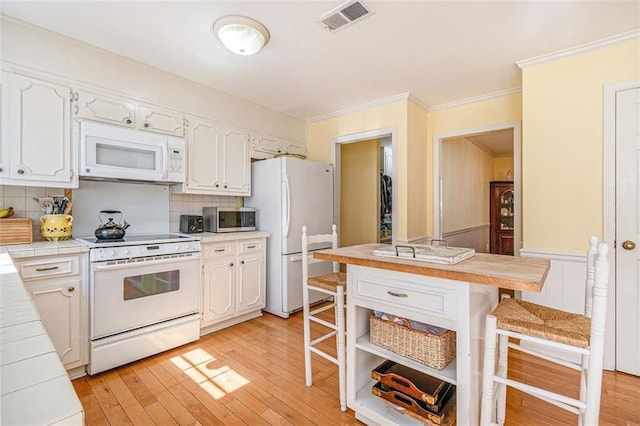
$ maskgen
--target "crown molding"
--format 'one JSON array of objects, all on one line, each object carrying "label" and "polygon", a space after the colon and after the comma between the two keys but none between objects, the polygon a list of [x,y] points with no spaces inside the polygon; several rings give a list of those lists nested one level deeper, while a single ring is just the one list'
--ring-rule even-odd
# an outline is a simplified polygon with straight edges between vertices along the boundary
[{"label": "crown molding", "polygon": [[409,92],[399,94],[363,104],[351,107],[314,117],[309,118],[305,121],[308,124],[333,118],[347,114],[365,110],[395,102],[405,100],[414,99]]},{"label": "crown molding", "polygon": [[522,87],[517,87],[519,88],[510,89],[502,91],[459,100],[442,104],[432,106],[427,110],[430,112],[452,108],[461,106],[485,101],[506,96],[513,94],[522,92]]},{"label": "crown molding", "polygon": [[638,38],[640,38],[640,29],[631,31],[585,44],[575,47],[558,51],[553,53],[543,55],[527,59],[516,61],[516,65],[521,69],[567,57],[619,43]]}]

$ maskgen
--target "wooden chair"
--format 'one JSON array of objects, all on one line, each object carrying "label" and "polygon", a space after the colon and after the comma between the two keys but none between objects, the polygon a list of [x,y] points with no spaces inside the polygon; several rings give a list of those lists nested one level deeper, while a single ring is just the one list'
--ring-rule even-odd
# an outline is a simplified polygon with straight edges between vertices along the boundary
[{"label": "wooden chair", "polygon": [[[309,266],[311,254],[308,253],[308,245],[318,243],[331,242],[333,248],[338,248],[338,239],[335,225],[332,226],[332,234],[307,235],[306,225],[302,227],[302,246],[303,296],[305,367],[306,386],[312,386],[312,378],[311,353],[319,355],[338,366],[339,380],[339,395],[341,410],[346,412],[346,367],[345,316],[344,303],[346,284],[346,274],[339,272],[339,263],[333,262],[333,272],[324,275],[309,277]],[[329,304],[322,304],[319,308],[311,310],[309,294],[311,289],[325,294],[333,300]],[[336,353],[335,357],[319,349],[316,345],[334,336],[336,340]],[[314,339],[311,340],[311,321],[331,330]],[[316,316],[330,309],[334,310],[334,323]]]},{"label": "wooden chair", "polygon": [[[584,315],[570,313],[506,297],[486,319],[486,332],[484,358],[483,385],[481,408],[481,425],[503,425],[505,421],[506,399],[506,386],[510,386],[578,415],[578,425],[594,426],[598,424],[600,406],[607,292],[609,269],[607,257],[608,247],[606,243],[598,244],[597,237],[591,237],[587,258],[585,309]],[[536,387],[507,378],[508,349],[519,350],[576,370],[580,371],[580,387],[579,400],[558,393]],[[522,342],[528,342],[565,353],[579,354],[580,362],[571,362],[548,355],[518,344],[509,342],[509,338],[518,339]],[[496,372],[496,340],[498,340],[498,364]]]}]

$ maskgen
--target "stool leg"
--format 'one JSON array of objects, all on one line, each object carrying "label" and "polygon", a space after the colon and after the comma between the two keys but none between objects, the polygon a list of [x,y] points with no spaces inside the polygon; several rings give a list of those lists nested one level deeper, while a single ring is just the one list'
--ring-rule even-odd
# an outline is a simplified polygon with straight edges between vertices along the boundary
[{"label": "stool leg", "polygon": [[309,318],[310,312],[308,292],[308,288],[303,288],[303,321],[304,343],[305,372],[306,386],[312,386],[312,377],[311,354],[310,345],[311,347],[311,341],[310,322]]},{"label": "stool leg", "polygon": [[[508,336],[500,334],[499,337],[498,374],[505,378],[507,377],[508,363]],[[497,401],[497,417],[496,421],[498,425],[504,425],[506,412],[506,400],[507,386],[501,383],[498,388],[496,397]]]},{"label": "stool leg", "polygon": [[336,305],[336,319],[337,333],[336,337],[337,343],[337,354],[339,378],[339,394],[341,410],[346,412],[347,408],[346,397],[346,354],[345,323],[344,296],[344,287],[340,286],[337,286]]},{"label": "stool leg", "polygon": [[494,397],[493,392],[495,369],[496,333],[497,325],[497,321],[496,317],[489,314],[486,318],[485,341],[483,373],[483,388],[481,406],[481,417],[480,426],[489,426],[492,422],[494,411]]}]

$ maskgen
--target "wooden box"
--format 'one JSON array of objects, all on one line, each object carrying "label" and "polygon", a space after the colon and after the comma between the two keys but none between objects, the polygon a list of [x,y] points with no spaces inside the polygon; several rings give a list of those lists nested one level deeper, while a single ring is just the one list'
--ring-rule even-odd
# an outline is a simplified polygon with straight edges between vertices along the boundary
[{"label": "wooden box", "polygon": [[455,385],[450,383],[417,371],[403,365],[388,360],[371,371],[371,377],[380,382],[385,386],[413,397],[431,405],[437,406],[445,396],[449,394],[451,388],[455,393]]},{"label": "wooden box", "polygon": [[378,382],[372,388],[372,394],[377,396],[395,405],[402,407],[406,410],[405,413],[428,425],[447,426],[455,424],[456,414],[456,396],[455,391],[450,391],[446,401],[443,399],[444,406],[440,407],[439,412],[436,413],[431,410],[431,406],[423,401],[414,398],[401,392],[396,391]]},{"label": "wooden box", "polygon": [[28,243],[32,243],[32,221],[28,218],[2,218],[0,221],[0,244],[7,244]]}]

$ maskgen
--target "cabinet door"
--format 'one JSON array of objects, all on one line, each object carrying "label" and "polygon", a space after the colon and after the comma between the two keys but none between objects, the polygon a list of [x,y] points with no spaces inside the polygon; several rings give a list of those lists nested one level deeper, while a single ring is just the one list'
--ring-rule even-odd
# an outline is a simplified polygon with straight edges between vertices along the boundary
[{"label": "cabinet door", "polygon": [[252,137],[252,150],[255,151],[270,154],[278,154],[282,152],[281,140],[277,138],[270,136],[266,135],[254,134]]},{"label": "cabinet door", "polygon": [[79,91],[76,96],[76,114],[78,118],[91,120],[129,127],[135,127],[135,104],[126,100],[111,96]]},{"label": "cabinet door", "polygon": [[83,365],[82,346],[83,337],[81,319],[82,306],[81,301],[81,282],[77,277],[45,283],[27,283],[26,287],[31,294],[45,328],[62,362],[67,369]]},{"label": "cabinet door", "polygon": [[222,189],[230,195],[235,195],[239,196],[246,195],[250,195],[250,160],[248,146],[248,133],[244,131],[228,128],[222,128],[222,138],[221,151],[218,152],[223,163],[221,166],[223,170]]},{"label": "cabinet door", "polygon": [[221,149],[220,130],[218,126],[214,123],[201,120],[190,120],[188,131],[187,152],[188,150],[187,190],[194,190],[202,193],[211,192],[220,187],[222,180],[221,171],[218,162],[218,153]]},{"label": "cabinet door", "polygon": [[238,284],[237,307],[237,312],[240,312],[264,308],[265,304],[265,258],[263,254],[262,256],[248,256],[239,258],[238,273]]},{"label": "cabinet door", "polygon": [[8,101],[8,96],[4,96],[3,90],[7,87],[4,85],[0,84],[0,93],[2,100],[0,104],[0,179],[0,183],[4,183],[5,178],[8,178],[9,174],[9,167],[8,163],[9,157],[8,131],[7,130],[8,126],[5,126],[5,120],[4,111],[8,110],[8,105],[4,103]]},{"label": "cabinet door", "polygon": [[10,162],[10,179],[29,182],[40,181],[50,186],[72,183],[71,158],[71,125],[70,112],[71,92],[70,88],[37,79],[11,74],[7,88],[9,96],[8,115]]},{"label": "cabinet door", "polygon": [[294,154],[299,155],[306,156],[306,145],[303,143],[295,141],[286,140],[282,142],[283,146],[282,148],[282,152],[288,154]]},{"label": "cabinet door", "polygon": [[202,322],[204,326],[222,319],[229,317],[235,313],[234,293],[235,281],[235,258],[228,258],[204,263],[202,284],[203,286],[203,311]]},{"label": "cabinet door", "polygon": [[141,129],[163,133],[181,137],[183,134],[184,116],[180,113],[163,109],[148,105],[140,104],[138,107],[138,127]]}]

